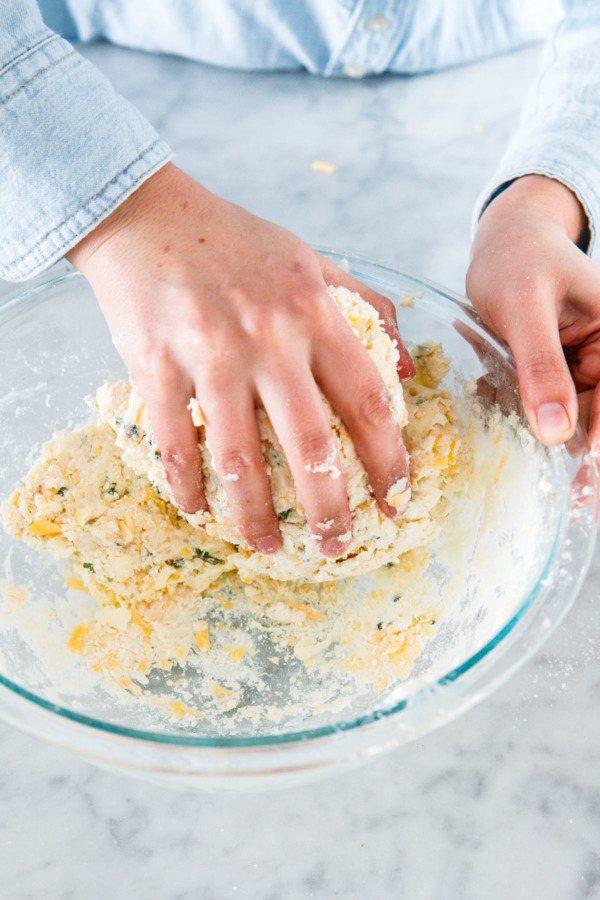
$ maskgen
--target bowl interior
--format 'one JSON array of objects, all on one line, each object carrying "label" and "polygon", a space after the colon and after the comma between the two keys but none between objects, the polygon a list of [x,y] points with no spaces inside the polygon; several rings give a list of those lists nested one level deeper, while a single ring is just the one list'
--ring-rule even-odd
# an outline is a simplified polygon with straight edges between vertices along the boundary
[{"label": "bowl interior", "polygon": [[[556,567],[565,565],[564,553],[573,505],[573,481],[579,479],[581,488],[595,487],[595,470],[586,460],[584,447],[547,449],[533,441],[524,428],[514,367],[507,353],[477,322],[468,308],[439,289],[388,269],[349,258],[349,272],[396,302],[401,334],[409,347],[427,340],[440,341],[452,367],[443,384],[460,398],[464,427],[489,417],[496,427],[478,427],[474,440],[474,469],[471,487],[452,512],[443,535],[431,549],[426,574],[430,598],[443,608],[438,629],[406,678],[381,690],[324,679],[322,672],[314,674],[290,654],[276,667],[269,662],[277,651],[268,641],[260,646],[253,663],[260,676],[244,685],[244,702],[251,704],[259,697],[274,711],[268,718],[235,721],[229,713],[190,722],[162,714],[163,707],[139,702],[127,694],[110,690],[65,648],[70,629],[91,610],[94,601],[84,593],[64,588],[64,573],[56,563],[0,531],[0,548],[6,585],[26,585],[30,593],[21,603],[0,599],[0,683],[46,711],[102,729],[162,741],[209,743],[284,741],[358,727],[387,712],[401,717],[403,708],[454,681],[466,678],[473,666],[515,638],[545,590],[561,590],[553,580]],[[55,430],[74,428],[90,419],[84,400],[105,378],[118,379],[127,374],[91,291],[81,276],[69,273],[0,306],[0,370],[3,431],[0,437],[0,500],[7,498]],[[154,674],[143,694],[169,698],[176,678],[187,674],[192,693],[195,672],[173,672]],[[326,701],[289,713],[290,696],[326,697]],[[372,575],[347,585],[355,603],[372,587]],[[242,613],[235,626],[252,627]],[[570,593],[560,601],[568,607]],[[505,441],[498,450],[497,434]],[[501,448],[509,450],[502,462]]]}]

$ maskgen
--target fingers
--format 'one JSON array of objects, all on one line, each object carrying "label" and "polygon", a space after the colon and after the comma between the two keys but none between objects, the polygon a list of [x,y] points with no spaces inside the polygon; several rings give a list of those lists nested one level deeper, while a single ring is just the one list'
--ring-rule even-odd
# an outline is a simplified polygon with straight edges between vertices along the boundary
[{"label": "fingers", "polygon": [[369,288],[358,280],[353,278],[325,257],[317,254],[320,261],[324,281],[327,285],[342,286],[361,295],[361,297],[377,310],[384,329],[392,341],[397,347],[399,354],[399,360],[397,366],[398,375],[401,380],[406,380],[415,376],[415,367],[409,352],[405,347],[401,339],[397,324],[395,306],[389,299]]},{"label": "fingers", "polygon": [[350,328],[342,321],[336,329],[337,351],[335,357],[326,352],[316,353],[313,365],[315,376],[323,391],[350,432],[354,445],[366,469],[373,494],[384,512],[392,518],[403,512],[410,498],[410,484],[409,461],[402,439],[401,429],[393,413],[389,393],[374,363]]},{"label": "fingers", "polygon": [[[177,386],[176,392],[168,389],[166,385],[150,387],[139,386],[144,397],[171,491],[178,507],[185,512],[194,513],[208,510],[203,489],[201,460],[198,444],[198,434],[187,407],[194,388],[185,389],[185,382],[180,382]],[[175,372],[173,380],[178,380]]]},{"label": "fingers", "polygon": [[558,328],[557,314],[554,300],[543,302],[542,298],[522,295],[518,298],[519,306],[512,309],[513,316],[507,315],[503,336],[511,347],[517,366],[519,385],[525,411],[535,434],[544,444],[553,445],[566,441],[572,434],[577,423],[578,409],[576,392],[563,351]]},{"label": "fingers", "polygon": [[202,392],[207,444],[212,454],[214,465],[223,485],[237,527],[251,548],[262,553],[273,553],[280,549],[282,543],[263,456],[253,398],[249,390],[230,385],[217,392]]},{"label": "fingers", "polygon": [[284,363],[279,369],[277,384],[271,379],[257,379],[257,386],[266,411],[281,442],[292,472],[299,500],[305,512],[310,529],[318,547],[324,555],[335,557],[342,555],[352,536],[352,524],[345,481],[337,448],[322,399],[308,365],[304,371],[293,371]]}]

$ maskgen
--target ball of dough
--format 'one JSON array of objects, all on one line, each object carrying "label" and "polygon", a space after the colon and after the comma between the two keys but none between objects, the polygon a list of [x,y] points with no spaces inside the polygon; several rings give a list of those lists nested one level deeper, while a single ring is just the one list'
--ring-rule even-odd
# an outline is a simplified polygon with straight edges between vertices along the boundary
[{"label": "ball of dough", "polygon": [[[191,398],[190,411],[198,428],[206,497],[210,512],[194,514],[181,513],[190,523],[204,526],[208,534],[229,542],[237,548],[235,564],[243,577],[266,576],[278,580],[307,580],[320,582],[360,574],[397,559],[402,553],[431,540],[440,529],[432,510],[440,498],[438,489],[417,492],[400,520],[393,521],[381,512],[369,488],[367,475],[346,428],[323,395],[323,401],[340,458],[353,520],[352,538],[345,555],[338,559],[324,557],[309,530],[304,511],[299,502],[291,472],[283,450],[266,413],[262,409],[257,412],[264,458],[283,541],[282,550],[269,556],[250,550],[234,523],[222,483],[214,467],[210,449],[206,444],[200,408],[201,401]],[[96,403],[101,419],[111,425],[116,435],[116,442],[123,452],[123,460],[139,474],[144,472],[161,496],[173,500],[144,402],[135,386],[123,381],[105,383],[97,392]],[[328,291],[338,308],[373,360],[389,392],[391,408],[400,426],[406,426],[408,418],[402,387],[397,374],[398,350],[384,330],[376,310],[358,295],[343,287],[330,287]],[[396,492],[409,491],[408,484],[398,484]],[[442,424],[448,429],[451,423],[447,418]],[[333,478],[340,474],[331,470]]]}]

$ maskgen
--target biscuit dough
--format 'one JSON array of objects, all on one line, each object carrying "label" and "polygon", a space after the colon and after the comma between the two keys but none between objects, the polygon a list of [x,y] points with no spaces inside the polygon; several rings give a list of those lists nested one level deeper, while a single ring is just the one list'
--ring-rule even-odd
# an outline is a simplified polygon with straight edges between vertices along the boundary
[{"label": "biscuit dough", "polygon": [[[250,551],[236,530],[197,417],[210,513],[203,527],[174,507],[145,408],[135,388],[126,382],[106,383],[97,393],[100,421],[73,432],[59,432],[43,446],[40,457],[2,509],[5,528],[15,536],[68,564],[67,587],[88,592],[99,604],[93,616],[74,627],[68,649],[82,656],[91,668],[137,696],[153,668],[168,670],[195,658],[205,674],[206,702],[217,703],[217,710],[244,707],[240,683],[256,677],[251,663],[258,646],[252,635],[271,636],[306,665],[318,666],[324,675],[334,668],[352,681],[373,684],[377,690],[405,675],[434,630],[437,614],[424,589],[423,573],[427,558],[426,546],[438,535],[452,506],[452,496],[467,486],[471,466],[469,440],[461,434],[461,420],[451,394],[439,386],[449,367],[438,344],[421,344],[413,350],[417,376],[402,388],[396,374],[397,351],[379,324],[376,312],[357,295],[336,287],[331,295],[374,359],[386,382],[410,457],[410,486],[402,478],[389,493],[411,498],[403,516],[395,522],[381,514],[368,488],[366,475],[345,428],[328,406],[354,518],[352,543],[345,557],[334,561],[320,555],[308,530],[284,455],[266,415],[260,415],[261,437],[284,542],[283,550],[271,557]],[[349,576],[378,570],[373,591],[356,594]],[[237,616],[249,614],[252,628],[241,630]],[[197,709],[181,715],[200,715]]]},{"label": "biscuit dough", "polygon": [[[431,540],[436,535],[458,472],[462,446],[447,393],[439,390],[414,397],[408,387],[406,401],[423,406],[419,411],[413,410],[411,424],[404,435],[411,461],[411,483],[396,483],[388,493],[389,501],[405,511],[395,522],[381,512],[370,490],[367,475],[348,432],[323,395],[323,400],[343,469],[340,474],[332,458],[313,465],[311,471],[327,472],[332,478],[344,477],[353,521],[352,538],[345,555],[337,560],[323,556],[311,535],[284,452],[265,411],[258,410],[258,419],[265,462],[284,545],[276,554],[264,555],[251,551],[233,521],[223,484],[216,472],[210,448],[206,444],[199,400],[193,399],[189,406],[199,433],[205,488],[210,514],[180,514],[194,525],[204,525],[207,534],[237,547],[235,566],[247,577],[266,576],[279,581],[289,580],[326,581],[370,571]],[[112,426],[125,463],[138,474],[146,476],[162,496],[174,503],[145,405],[135,386],[125,382],[105,382],[95,396],[100,419]],[[401,428],[408,424],[407,405],[397,372],[398,350],[381,326],[377,311],[357,294],[342,287],[329,287],[329,293],[375,363],[388,390],[391,408]],[[447,370],[438,346],[417,350],[416,365],[421,372],[420,385],[424,391],[428,382],[437,385]]]}]

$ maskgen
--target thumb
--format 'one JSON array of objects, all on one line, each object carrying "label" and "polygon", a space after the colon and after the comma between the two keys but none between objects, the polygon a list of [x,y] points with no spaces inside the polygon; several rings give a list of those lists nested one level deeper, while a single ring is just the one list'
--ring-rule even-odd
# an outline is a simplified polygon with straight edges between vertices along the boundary
[{"label": "thumb", "polygon": [[[503,336],[508,342],[516,362],[519,386],[524,408],[533,431],[541,442],[547,445],[556,445],[564,442],[573,434],[578,418],[578,404],[576,391],[561,345],[554,302],[544,308],[538,302],[534,309],[521,306],[517,315],[513,317]],[[539,316],[531,315],[537,309]]]},{"label": "thumb", "polygon": [[403,344],[398,328],[394,304],[386,297],[369,288],[358,280],[353,278],[325,257],[317,254],[320,263],[324,281],[327,285],[342,286],[358,294],[372,306],[376,309],[382,322],[383,327],[392,342],[396,344],[399,355],[397,369],[400,380],[406,380],[415,376],[415,368],[410,354]]}]

